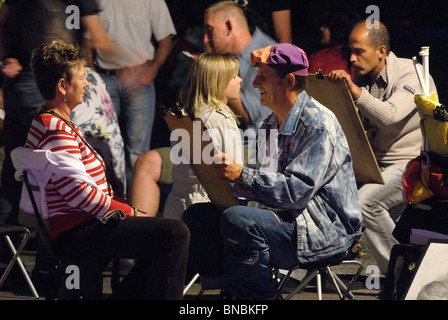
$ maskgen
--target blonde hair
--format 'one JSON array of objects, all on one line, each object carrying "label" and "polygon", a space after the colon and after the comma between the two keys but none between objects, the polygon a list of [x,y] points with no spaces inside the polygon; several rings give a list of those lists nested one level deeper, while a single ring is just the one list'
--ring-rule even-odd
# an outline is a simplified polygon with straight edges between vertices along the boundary
[{"label": "blonde hair", "polygon": [[230,81],[238,75],[239,67],[239,63],[236,57],[228,54],[214,53],[202,53],[193,64],[189,72],[186,83],[180,91],[179,96],[179,100],[187,112],[193,117],[197,115],[200,109],[207,105],[214,109],[217,108],[225,108],[231,112],[230,108],[226,105],[224,93]]},{"label": "blonde hair", "polygon": [[247,19],[242,7],[233,1],[218,1],[209,6],[204,12],[204,16],[210,13],[213,14],[217,14],[219,13],[223,15],[222,20],[226,19],[233,18],[236,22],[239,27],[243,29],[249,30]]}]

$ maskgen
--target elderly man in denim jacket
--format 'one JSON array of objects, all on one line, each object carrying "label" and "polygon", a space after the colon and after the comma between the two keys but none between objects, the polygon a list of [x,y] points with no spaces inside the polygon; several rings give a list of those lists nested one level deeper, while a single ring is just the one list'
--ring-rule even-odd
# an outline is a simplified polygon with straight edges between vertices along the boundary
[{"label": "elderly man in denim jacket", "polygon": [[246,167],[239,166],[225,154],[218,155],[222,162],[215,164],[216,176],[235,183],[235,195],[250,201],[248,206],[234,206],[222,212],[221,229],[225,242],[225,275],[229,288],[237,299],[274,299],[278,297],[277,284],[272,275],[272,266],[287,269],[298,263],[331,262],[337,263],[343,260],[353,241],[358,240],[362,232],[362,218],[350,151],[346,138],[335,115],[311,97],[305,91],[308,62],[305,52],[296,46],[284,43],[270,46],[251,52],[251,63],[257,67],[257,76],[252,85],[260,91],[261,103],[269,107],[273,112],[261,125],[258,131],[258,151],[253,164]]}]

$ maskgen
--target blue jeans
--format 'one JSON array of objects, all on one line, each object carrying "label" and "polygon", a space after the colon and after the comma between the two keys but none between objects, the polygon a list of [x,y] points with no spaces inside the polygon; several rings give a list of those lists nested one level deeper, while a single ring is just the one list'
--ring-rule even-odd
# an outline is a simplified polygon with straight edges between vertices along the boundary
[{"label": "blue jeans", "polygon": [[295,265],[299,262],[297,258],[297,235],[295,218],[289,212],[274,212],[269,210],[242,206],[236,206],[226,210],[223,214],[221,222],[221,231],[225,241],[225,276],[229,288],[237,299],[274,299],[278,294],[278,283],[273,277],[272,268],[276,267],[284,269],[288,269]]},{"label": "blue jeans", "polygon": [[[299,263],[297,256],[297,232],[296,221],[293,215],[287,212],[275,212],[268,210],[244,206],[231,207],[222,213],[210,203],[199,203],[191,206],[185,211],[182,218],[190,230],[190,262],[201,277],[201,285],[203,278],[210,279],[217,283],[220,276],[226,280],[221,284],[233,293],[236,299],[275,299],[278,295],[278,284],[273,275],[273,268],[288,269]],[[338,263],[344,259],[346,253],[344,252],[319,261],[315,264],[304,265],[305,268],[327,263]]]},{"label": "blue jeans", "polygon": [[14,78],[4,80],[3,87],[4,106],[6,115],[5,118],[2,140],[5,150],[5,156],[1,178],[1,186],[3,186],[1,191],[0,212],[1,220],[5,220],[11,224],[16,224],[22,187],[22,183],[15,180],[14,176],[15,170],[10,157],[10,151],[19,146],[24,146],[31,123],[38,110],[44,103],[36,85],[31,71],[25,70]]},{"label": "blue jeans", "polygon": [[201,285],[207,289],[213,289],[227,287],[234,294],[237,299],[267,299],[276,297],[278,284],[273,278],[272,267],[289,268],[298,263],[296,249],[296,223],[294,217],[288,213],[273,213],[272,211],[241,206],[231,208],[222,213],[210,203],[198,203],[189,207],[184,213],[182,219],[190,230],[190,262],[193,267],[201,276]]},{"label": "blue jeans", "polygon": [[139,156],[150,149],[151,137],[155,115],[156,101],[156,94],[154,84],[146,85],[141,84],[135,92],[129,93],[123,85],[115,75],[106,76],[102,75],[108,92],[111,98],[113,107],[120,120],[121,128],[121,132],[123,136],[125,147],[126,175],[128,189],[131,185],[131,181],[134,165]]}]

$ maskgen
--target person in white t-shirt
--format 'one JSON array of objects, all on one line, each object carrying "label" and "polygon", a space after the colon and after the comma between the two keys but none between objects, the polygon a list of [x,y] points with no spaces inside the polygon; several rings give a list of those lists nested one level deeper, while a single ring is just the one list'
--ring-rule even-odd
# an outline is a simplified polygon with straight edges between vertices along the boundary
[{"label": "person in white t-shirt", "polygon": [[[100,17],[107,32],[117,43],[117,52],[112,55],[97,50],[94,58],[89,59],[92,68],[102,75],[111,98],[114,109],[120,120],[122,133],[125,143],[126,174],[127,186],[131,185],[133,168],[138,156],[150,149],[151,137],[155,115],[156,101],[156,93],[154,85],[154,81],[160,68],[164,64],[172,49],[172,37],[177,34],[168,8],[164,0],[98,0],[101,11]],[[153,46],[152,39],[157,42],[157,46]],[[90,57],[94,56],[90,52]]]}]

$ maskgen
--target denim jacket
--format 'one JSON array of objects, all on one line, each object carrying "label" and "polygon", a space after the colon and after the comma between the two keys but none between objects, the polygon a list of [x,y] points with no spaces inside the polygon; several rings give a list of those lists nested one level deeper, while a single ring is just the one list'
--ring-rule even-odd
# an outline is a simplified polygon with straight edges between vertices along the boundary
[{"label": "denim jacket", "polygon": [[[288,211],[296,217],[298,258],[301,263],[311,262],[329,257],[347,250],[354,239],[360,237],[362,230],[362,220],[356,183],[352,165],[352,160],[347,140],[335,115],[302,90],[285,120],[279,129],[277,117],[273,114],[261,123],[258,131],[257,152],[257,160],[242,169],[241,184],[234,188],[235,195],[251,200],[255,200],[274,211]],[[266,157],[270,157],[271,163],[266,161]]]}]

